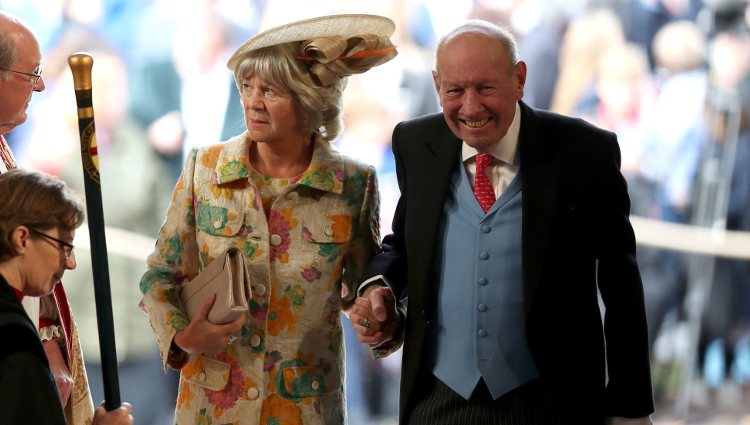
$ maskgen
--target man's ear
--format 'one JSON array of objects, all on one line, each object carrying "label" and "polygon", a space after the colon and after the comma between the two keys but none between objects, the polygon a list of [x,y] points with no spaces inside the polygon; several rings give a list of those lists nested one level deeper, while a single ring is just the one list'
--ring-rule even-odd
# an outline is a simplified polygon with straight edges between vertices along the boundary
[{"label": "man's ear", "polygon": [[526,82],[527,68],[525,61],[519,61],[514,68],[514,74],[516,86],[516,97],[518,101],[523,98],[525,82]]},{"label": "man's ear", "polygon": [[437,71],[432,71],[432,75],[434,86],[436,90],[441,107],[443,106],[441,90],[441,84],[440,77]]}]

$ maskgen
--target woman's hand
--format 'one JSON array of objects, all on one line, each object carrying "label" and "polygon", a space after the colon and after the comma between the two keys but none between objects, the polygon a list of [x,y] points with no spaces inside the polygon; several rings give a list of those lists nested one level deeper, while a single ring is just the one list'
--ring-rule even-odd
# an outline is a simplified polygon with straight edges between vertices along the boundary
[{"label": "woman's hand", "polygon": [[208,321],[207,317],[216,299],[215,293],[204,302],[199,312],[185,329],[175,334],[174,339],[174,343],[182,350],[187,353],[193,354],[210,353],[217,353],[223,351],[236,340],[240,330],[245,321],[245,315],[241,316],[234,321],[226,324],[216,325]]}]

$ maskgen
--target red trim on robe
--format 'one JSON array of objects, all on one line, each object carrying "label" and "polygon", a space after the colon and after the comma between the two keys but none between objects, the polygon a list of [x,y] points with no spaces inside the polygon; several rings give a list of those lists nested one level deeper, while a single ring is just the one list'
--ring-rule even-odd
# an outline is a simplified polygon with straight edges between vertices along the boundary
[{"label": "red trim on robe", "polygon": [[72,320],[68,300],[62,282],[58,282],[55,286],[53,291],[56,303],[57,303],[61,326],[64,332],[64,336],[66,343],[68,365],[71,361],[70,354],[72,351],[72,335],[71,324]]}]

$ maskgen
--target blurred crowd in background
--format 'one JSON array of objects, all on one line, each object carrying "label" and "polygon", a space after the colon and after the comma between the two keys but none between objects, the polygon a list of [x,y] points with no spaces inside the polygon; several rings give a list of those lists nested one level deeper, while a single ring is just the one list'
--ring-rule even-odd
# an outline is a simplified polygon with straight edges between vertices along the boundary
[{"label": "blurred crowd in background", "polygon": [[[140,277],[186,154],[190,147],[221,141],[244,130],[242,108],[226,61],[243,40],[266,28],[300,19],[334,13],[376,13],[395,20],[398,58],[361,76],[351,77],[345,95],[345,130],[336,143],[341,151],[376,166],[381,190],[382,234],[388,233],[398,194],[389,136],[394,125],[402,120],[440,110],[431,77],[436,41],[441,34],[467,18],[481,18],[512,28],[529,69],[524,101],[536,107],[580,117],[617,133],[622,153],[622,170],[629,184],[633,216],[718,230],[750,231],[750,8],[745,0],[311,0],[0,0],[0,8],[20,16],[39,37],[44,52],[43,75],[47,89],[33,96],[27,124],[14,130],[7,138],[21,166],[61,176],[80,193],[84,193],[74,93],[67,58],[72,52],[87,51],[94,57],[93,80],[94,104],[106,226],[113,229],[106,242],[113,247],[109,258],[121,392],[133,405],[137,424],[170,424],[178,384],[175,372],[165,374],[146,317],[138,309]],[[658,417],[669,417],[682,399],[693,412],[703,409],[732,410],[750,403],[750,269],[747,251],[731,257],[706,255],[641,242],[638,247],[653,350],[653,365]],[[350,424],[396,423],[399,356],[375,362],[347,326],[347,390]],[[88,254],[79,254],[78,270],[66,273],[65,285],[79,326],[95,402],[102,399],[98,341]],[[658,234],[638,235],[640,240],[666,239]],[[86,245],[79,234],[76,245]]]}]

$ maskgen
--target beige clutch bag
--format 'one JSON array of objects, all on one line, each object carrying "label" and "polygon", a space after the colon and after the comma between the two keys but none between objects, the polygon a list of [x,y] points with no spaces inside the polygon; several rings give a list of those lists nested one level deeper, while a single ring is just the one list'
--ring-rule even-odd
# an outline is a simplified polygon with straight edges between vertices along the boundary
[{"label": "beige clutch bag", "polygon": [[247,313],[249,309],[248,300],[252,297],[250,280],[241,251],[235,248],[230,248],[220,256],[216,258],[193,279],[184,283],[181,290],[181,298],[185,312],[191,320],[196,316],[206,299],[214,292],[217,296],[215,302],[208,315],[208,321],[214,324],[224,324],[235,320],[241,315]]}]

